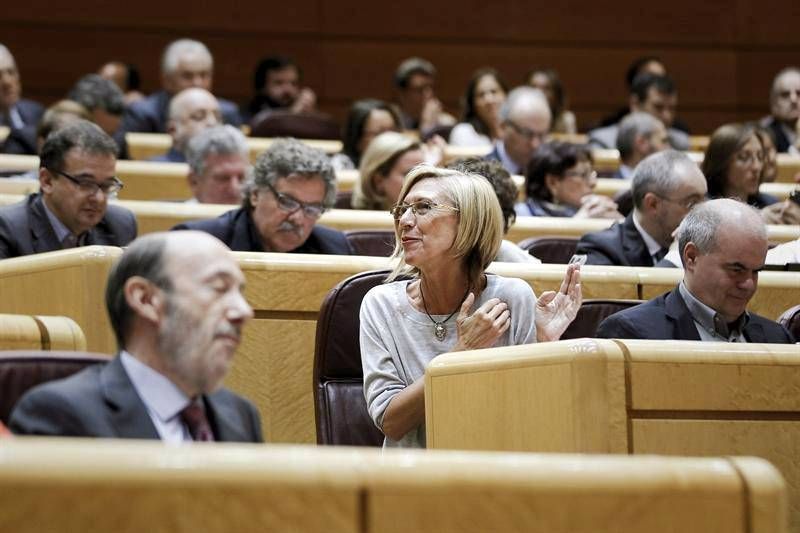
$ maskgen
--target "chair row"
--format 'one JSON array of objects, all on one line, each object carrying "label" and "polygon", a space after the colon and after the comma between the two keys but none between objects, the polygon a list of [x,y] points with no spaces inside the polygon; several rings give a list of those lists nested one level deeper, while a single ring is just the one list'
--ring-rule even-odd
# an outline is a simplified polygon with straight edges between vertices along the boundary
[{"label": "chair row", "polygon": [[5,314],[0,314],[0,350],[86,350],[86,340],[83,332],[75,321],[65,316],[45,316]]},{"label": "chair row", "polygon": [[170,447],[154,442],[16,438],[0,445],[0,512],[6,530],[21,533],[48,531],[75,533],[88,531],[253,532],[341,532],[345,533],[458,531],[468,533],[491,531],[569,533],[667,533],[786,533],[786,485],[774,467],[756,458],[679,458],[514,454],[494,454],[478,452],[432,452],[221,444]]}]

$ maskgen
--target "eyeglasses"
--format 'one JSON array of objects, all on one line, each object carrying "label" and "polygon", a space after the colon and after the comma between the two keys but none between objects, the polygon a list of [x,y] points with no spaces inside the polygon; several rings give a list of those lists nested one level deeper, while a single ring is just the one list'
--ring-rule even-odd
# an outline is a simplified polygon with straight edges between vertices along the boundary
[{"label": "eyeglasses", "polygon": [[567,178],[573,177],[582,179],[583,181],[590,182],[595,181],[597,177],[597,172],[593,170],[587,172],[569,171],[565,172],[564,177]]},{"label": "eyeglasses", "polygon": [[547,138],[548,132],[537,132],[528,128],[515,123],[511,119],[506,119],[505,123],[509,125],[520,135],[529,141],[536,139],[543,141]]},{"label": "eyeglasses", "polygon": [[264,185],[275,195],[278,206],[281,210],[291,214],[301,209],[304,215],[310,218],[317,219],[324,213],[326,209],[324,205],[320,203],[308,203],[300,201],[290,195],[276,191],[270,183]]},{"label": "eyeglasses", "polygon": [[46,169],[53,173],[65,177],[76,185],[82,194],[91,195],[95,195],[99,189],[107,197],[114,198],[125,185],[118,178],[114,177],[102,183],[98,183],[92,179],[76,177],[60,170]]},{"label": "eyeglasses", "polygon": [[405,203],[395,204],[390,211],[390,213],[397,222],[410,208],[413,215],[418,216],[426,216],[433,210],[439,210],[443,209],[457,212],[461,211],[457,208],[449,205],[436,203],[428,200],[420,200],[409,204]]},{"label": "eyeglasses", "polygon": [[750,164],[754,162],[762,163],[764,159],[764,155],[762,151],[754,152],[745,151],[741,151],[736,153],[735,157],[736,161],[740,163],[745,165]]}]

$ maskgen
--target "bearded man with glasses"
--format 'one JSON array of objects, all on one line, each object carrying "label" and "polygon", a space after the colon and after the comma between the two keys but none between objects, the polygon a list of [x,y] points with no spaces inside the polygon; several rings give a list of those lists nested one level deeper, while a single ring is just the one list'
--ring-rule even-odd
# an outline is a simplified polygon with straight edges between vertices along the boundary
[{"label": "bearded man with glasses", "polygon": [[40,191],[29,196],[20,203],[0,208],[0,259],[27,255],[87,245],[125,246],[137,236],[137,227],[134,215],[126,209],[108,205],[109,198],[114,198],[124,185],[115,175],[117,144],[96,125],[84,120],[80,120],[48,136],[41,150],[39,175]]},{"label": "bearded man with glasses", "polygon": [[352,253],[343,232],[315,224],[320,216],[334,205],[336,196],[335,175],[327,154],[288,137],[274,142],[269,149],[259,155],[251,178],[244,188],[242,207],[225,213],[218,218],[179,224],[173,230],[191,229],[207,232],[221,240],[234,251],[283,252],[348,255]]}]

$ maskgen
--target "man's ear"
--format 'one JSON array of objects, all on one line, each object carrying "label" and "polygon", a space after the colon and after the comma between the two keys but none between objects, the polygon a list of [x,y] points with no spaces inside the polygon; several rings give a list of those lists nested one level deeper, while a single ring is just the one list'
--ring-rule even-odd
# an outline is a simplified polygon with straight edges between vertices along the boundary
[{"label": "man's ear", "polygon": [[127,303],[134,313],[147,321],[157,325],[160,321],[164,313],[165,301],[163,290],[158,287],[152,282],[140,276],[133,276],[127,280],[124,286],[124,295]]},{"label": "man's ear", "polygon": [[644,210],[649,212],[656,210],[661,200],[655,193],[651,192],[647,192],[642,199],[642,203]]},{"label": "man's ear", "polygon": [[249,200],[251,207],[255,209],[257,205],[259,191],[257,187],[253,187],[249,194]]},{"label": "man's ear", "polygon": [[690,272],[694,271],[698,258],[700,254],[698,249],[694,243],[690,241],[686,245],[682,253],[683,263],[684,269]]},{"label": "man's ear", "polygon": [[46,194],[48,194],[52,191],[53,187],[53,181],[54,177],[50,171],[43,167],[39,167],[39,174],[40,190]]}]

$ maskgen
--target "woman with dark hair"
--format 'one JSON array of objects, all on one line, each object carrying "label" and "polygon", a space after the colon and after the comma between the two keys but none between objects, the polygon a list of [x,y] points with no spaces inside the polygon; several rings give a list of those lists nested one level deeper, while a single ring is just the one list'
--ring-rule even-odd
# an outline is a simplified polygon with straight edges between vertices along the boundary
[{"label": "woman with dark hair", "polygon": [[622,219],[622,215],[618,212],[616,203],[609,197],[591,194],[597,182],[597,176],[592,167],[593,162],[590,150],[584,145],[560,142],[551,142],[541,146],[534,155],[528,166],[526,176],[526,200],[515,207],[518,216],[537,216]]},{"label": "woman with dark hair", "polygon": [[380,134],[387,131],[400,131],[400,117],[393,106],[383,101],[375,99],[362,99],[354,102],[349,111],[342,139],[343,145],[342,152],[333,156],[332,161],[335,170],[356,169],[360,164],[362,155],[371,141]]},{"label": "woman with dark hair", "polygon": [[462,122],[453,127],[449,137],[449,144],[456,146],[490,146],[500,135],[500,125],[499,112],[509,88],[499,75],[497,71],[491,68],[482,68],[475,72],[469,82],[462,102],[463,112]]},{"label": "woman with dark hair", "polygon": [[560,79],[556,71],[552,69],[536,69],[531,71],[527,78],[528,85],[541,90],[545,95],[551,110],[552,118],[552,122],[551,133],[573,134],[577,133],[576,117],[573,112],[566,109],[566,96]]}]

